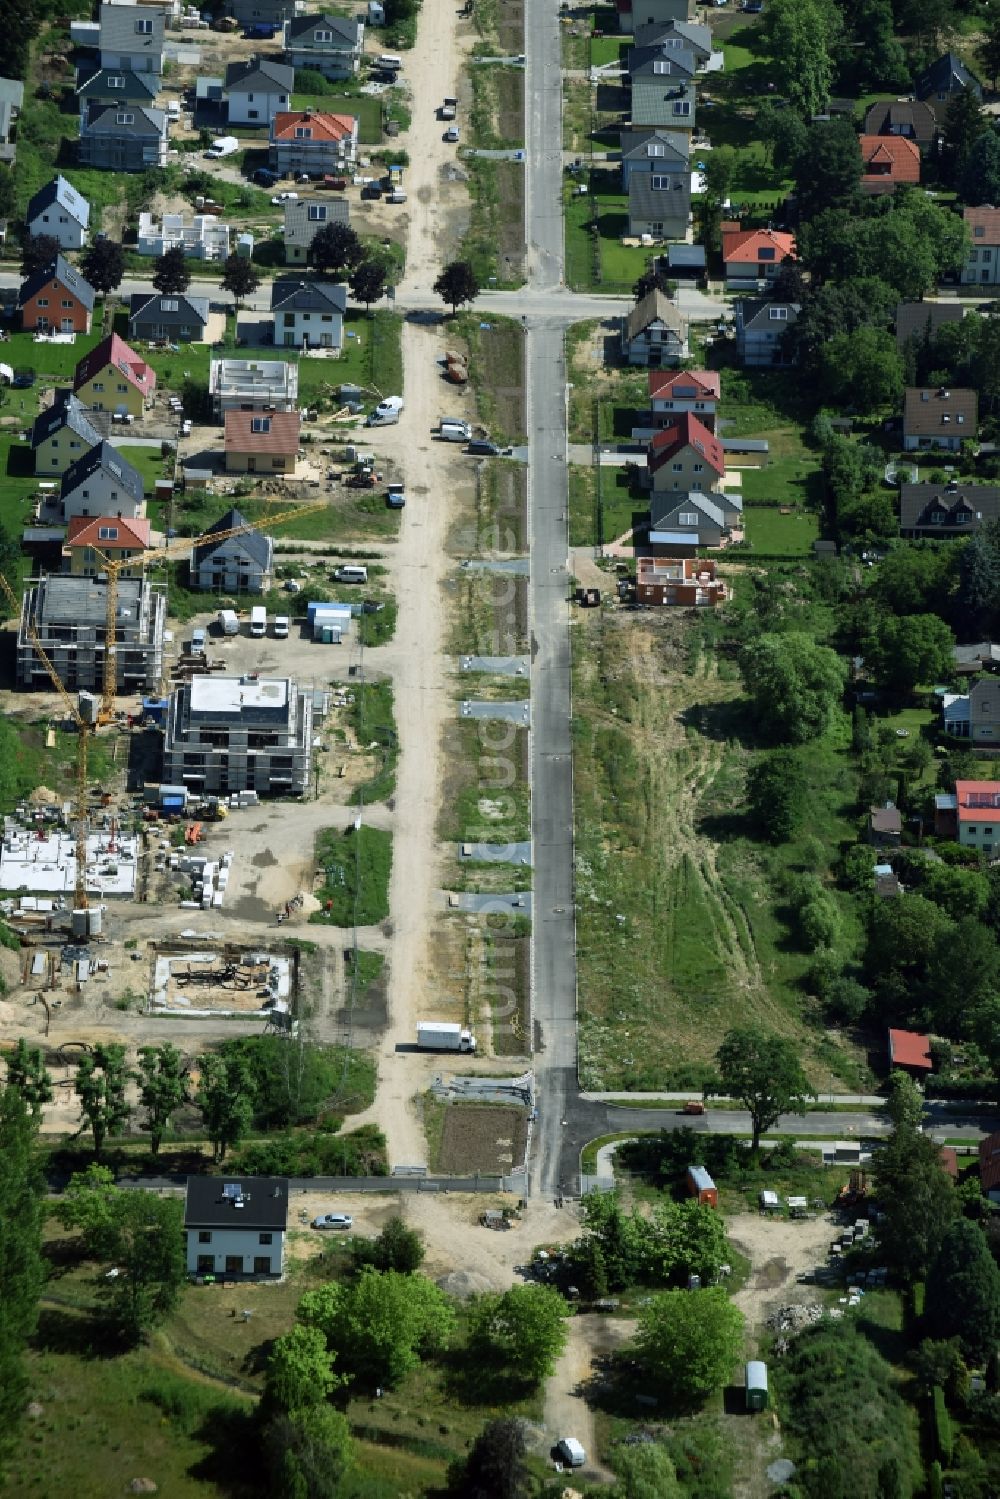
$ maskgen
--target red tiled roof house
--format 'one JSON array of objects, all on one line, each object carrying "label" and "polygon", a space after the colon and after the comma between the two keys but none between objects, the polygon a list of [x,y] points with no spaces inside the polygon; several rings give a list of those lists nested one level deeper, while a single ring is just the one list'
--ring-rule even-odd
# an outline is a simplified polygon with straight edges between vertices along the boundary
[{"label": "red tiled roof house", "polygon": [[[96,576],[104,571],[106,559],[123,562],[133,557],[139,558],[151,546],[151,521],[144,517],[91,517],[79,515],[70,518],[63,555],[69,571],[74,576]],[[118,575],[122,578],[141,577],[143,571],[141,563],[135,568],[123,567]]]},{"label": "red tiled roof house", "polygon": [[920,152],[914,141],[900,136],[863,135],[859,137],[863,167],[861,189],[865,194],[874,195],[893,192],[901,184],[918,184],[920,180]]},{"label": "red tiled roof house", "polygon": [[756,289],[761,281],[773,282],[785,260],[796,260],[796,244],[794,235],[770,229],[745,229],[734,223],[722,225],[722,256],[728,288]]},{"label": "red tiled roof house", "polygon": [[958,843],[965,847],[974,848],[990,856],[1000,844],[1000,781],[973,781],[959,780],[955,788]]},{"label": "red tiled roof house", "polygon": [[303,111],[278,111],[270,126],[269,160],[271,167],[283,175],[293,175],[303,172],[314,173],[337,173],[354,164],[357,154],[359,120],[352,116],[308,109]]},{"label": "red tiled roof house", "polygon": [[682,412],[652,438],[647,454],[647,469],[654,492],[668,491],[709,493],[718,491],[726,471],[724,454],[721,443],[698,418],[688,412]]},{"label": "red tiled roof house", "polygon": [[126,414],[139,419],[152,401],[156,386],[156,373],[118,334],[112,333],[79,361],[76,368],[74,390],[79,400],[94,410]]},{"label": "red tiled roof house", "polygon": [[921,1076],[932,1070],[933,1064],[930,1052],[930,1044],[927,1036],[905,1030],[892,1029],[888,1030],[888,1052],[890,1067],[902,1070],[914,1075]]}]

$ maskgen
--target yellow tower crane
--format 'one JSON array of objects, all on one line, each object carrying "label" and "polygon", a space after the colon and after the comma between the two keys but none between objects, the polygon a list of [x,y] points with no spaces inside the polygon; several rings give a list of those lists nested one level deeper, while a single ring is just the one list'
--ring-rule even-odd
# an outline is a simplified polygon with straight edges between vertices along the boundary
[{"label": "yellow tower crane", "polygon": [[[74,822],[75,844],[75,908],[84,911],[88,909],[86,881],[87,794],[90,727],[83,718],[42,645],[30,613],[25,611],[26,630],[34,651],[39,658],[77,729],[76,780],[76,804]],[[7,579],[0,573],[0,588],[10,604],[16,619],[21,609],[21,604]]]},{"label": "yellow tower crane", "polygon": [[263,518],[259,524],[247,523],[241,526],[218,531],[213,530],[194,538],[179,538],[162,546],[114,562],[101,554],[107,583],[106,606],[106,629],[102,700],[97,721],[103,725],[113,721],[118,682],[117,663],[117,616],[118,582],[120,574],[127,569],[138,569],[141,573],[150,564],[162,561],[181,560],[201,544],[213,543],[311,514],[328,507],[328,500],[295,506]]}]

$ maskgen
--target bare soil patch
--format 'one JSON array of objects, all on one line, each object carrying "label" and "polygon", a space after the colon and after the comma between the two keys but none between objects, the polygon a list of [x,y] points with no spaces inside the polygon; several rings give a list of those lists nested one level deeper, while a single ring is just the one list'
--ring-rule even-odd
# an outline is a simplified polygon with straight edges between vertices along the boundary
[{"label": "bare soil patch", "polygon": [[508,1172],[523,1161],[527,1136],[528,1118],[526,1110],[497,1104],[449,1104],[445,1110],[438,1165],[441,1172],[457,1174]]}]

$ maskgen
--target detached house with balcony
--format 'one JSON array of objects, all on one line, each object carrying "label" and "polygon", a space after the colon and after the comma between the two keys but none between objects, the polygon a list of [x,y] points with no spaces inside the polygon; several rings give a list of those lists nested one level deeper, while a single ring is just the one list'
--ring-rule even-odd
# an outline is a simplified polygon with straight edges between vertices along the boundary
[{"label": "detached house with balcony", "polygon": [[920,152],[915,142],[900,136],[860,135],[859,139],[862,161],[861,191],[869,196],[891,193],[901,184],[917,185],[920,181]]},{"label": "detached house with balcony", "polygon": [[294,86],[294,68],[271,60],[256,57],[246,61],[233,62],[227,67],[222,97],[228,103],[228,124],[269,127],[278,112],[289,110]]},{"label": "detached house with balcony", "polygon": [[86,199],[61,175],[53,179],[35,194],[28,204],[25,217],[28,230],[31,235],[47,235],[56,239],[61,249],[80,250],[86,242],[89,223],[90,206]]},{"label": "detached house with balcony", "polygon": [[647,473],[653,492],[678,491],[684,493],[713,492],[719,489],[726,472],[724,453],[721,442],[692,413],[686,412],[678,415],[651,439],[647,453]]},{"label": "detached house with balcony", "polygon": [[80,360],[76,367],[74,389],[77,398],[94,411],[105,411],[141,419],[153,400],[156,387],[156,373],[118,334],[111,334]]},{"label": "detached house with balcony", "polygon": [[81,119],[78,158],[81,166],[117,172],[139,172],[166,165],[168,145],[167,115],[161,110],[143,106],[107,105],[90,103]]},{"label": "detached house with balcony", "polygon": [[364,39],[364,23],[352,18],[326,14],[293,16],[285,22],[284,35],[285,55],[293,68],[317,71],[330,80],[350,79],[358,72]]},{"label": "detached house with balcony", "polygon": [[162,75],[165,14],[161,8],[143,5],[101,4],[99,16],[100,32],[99,50],[101,69]]},{"label": "detached house with balcony", "polygon": [[968,536],[978,533],[985,525],[1000,522],[1000,486],[961,483],[954,479],[945,484],[905,483],[900,486],[900,535],[907,538],[942,538]]},{"label": "detached house with balcony", "polygon": [[796,323],[801,309],[800,304],[766,300],[761,298],[745,298],[737,301],[734,306],[737,359],[744,367],[785,368],[795,362],[785,339],[786,331]]},{"label": "detached house with balcony", "polygon": [[722,257],[725,269],[726,283],[729,289],[758,289],[761,285],[775,280],[784,261],[796,259],[795,235],[771,229],[744,229],[739,224],[728,223],[722,225]]},{"label": "detached house with balcony", "polygon": [[89,419],[85,407],[75,395],[66,390],[57,390],[54,402],[36,418],[32,430],[35,474],[40,478],[57,479],[74,463],[92,449],[100,445],[101,436]]},{"label": "detached house with balcony", "polygon": [[620,131],[620,141],[623,191],[628,192],[633,175],[643,173],[658,176],[690,176],[690,138],[685,132],[654,129],[650,126],[635,130],[627,129]]},{"label": "detached house with balcony", "polygon": [[964,440],[974,440],[977,432],[978,398],[975,389],[942,386],[934,388],[908,387],[905,393],[903,420],[903,449],[909,451],[938,448],[952,452],[959,451]]},{"label": "detached house with balcony", "polygon": [[187,1181],[184,1220],[187,1271],[190,1276],[211,1276],[218,1279],[248,1281],[280,1278],[284,1267],[283,1255],[288,1213],[288,1182],[283,1178],[259,1177],[244,1178],[190,1176]]},{"label": "detached house with balcony", "polygon": [[341,348],[343,344],[343,319],[347,304],[347,289],[344,285],[294,278],[277,278],[272,285],[271,308],[274,321],[274,345],[286,347]]},{"label": "detached house with balcony", "polygon": [[992,286],[1000,284],[1000,208],[989,206],[964,208],[963,216],[971,242],[966,261],[961,272],[961,282],[965,285],[983,285]]},{"label": "detached house with balcony", "polygon": [[659,367],[676,365],[689,356],[688,321],[664,293],[655,288],[641,300],[623,322],[622,353],[627,362],[632,365]]},{"label": "detached house with balcony", "polygon": [[336,174],[353,169],[357,156],[359,121],[353,116],[308,109],[301,111],[278,112],[270,124],[269,158],[271,167],[282,175],[313,174]]},{"label": "detached house with balcony", "polygon": [[231,509],[212,525],[192,552],[190,567],[191,587],[196,590],[226,594],[262,593],[272,587],[274,572],[272,538],[249,528],[236,535],[223,535],[213,540],[214,536],[248,526],[246,519],[238,509]]},{"label": "detached house with balcony", "polygon": [[961,846],[974,848],[986,856],[991,856],[1000,843],[1000,781],[959,781],[955,787],[958,840]]},{"label": "detached house with balcony", "polygon": [[22,328],[27,331],[39,330],[83,334],[90,334],[96,294],[88,282],[61,254],[55,261],[28,277],[21,285],[18,299]]}]

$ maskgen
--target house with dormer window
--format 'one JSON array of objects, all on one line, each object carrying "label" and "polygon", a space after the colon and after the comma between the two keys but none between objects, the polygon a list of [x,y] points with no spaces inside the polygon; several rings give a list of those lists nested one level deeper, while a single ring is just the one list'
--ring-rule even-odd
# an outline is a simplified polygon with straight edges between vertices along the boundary
[{"label": "house with dormer window", "polygon": [[934,388],[908,387],[905,393],[903,419],[903,449],[909,451],[940,448],[946,451],[958,452],[963,441],[975,439],[977,434],[978,398],[975,389],[939,386]]},{"label": "house with dormer window", "polygon": [[756,289],[762,283],[772,282],[777,276],[784,261],[796,259],[795,235],[770,229],[745,229],[734,223],[723,223],[722,228],[722,257],[725,269],[727,287],[731,289]]},{"label": "house with dormer window", "polygon": [[675,491],[686,493],[710,493],[719,490],[726,471],[725,460],[721,442],[692,413],[686,412],[678,415],[651,439],[647,452],[647,476],[654,492]]},{"label": "house with dormer window", "polygon": [[78,362],[74,379],[74,390],[77,397],[86,406],[94,410],[129,415],[140,420],[153,399],[156,387],[156,372],[117,334],[112,333]]},{"label": "house with dormer window", "polygon": [[272,168],[284,176],[302,173],[317,174],[336,174],[352,167],[357,157],[359,121],[354,116],[307,109],[306,110],[277,112],[270,125],[269,161]]},{"label": "house with dormer window", "polygon": [[281,474],[294,475],[299,449],[300,418],[297,411],[264,413],[231,409],[224,414],[225,467],[227,472]]},{"label": "house with dormer window", "polygon": [[985,285],[992,286],[1000,283],[1000,208],[988,206],[966,207],[962,213],[970,241],[966,262],[961,273],[961,283],[967,285]]},{"label": "house with dormer window", "polygon": [[99,47],[101,68],[123,72],[150,73],[162,75],[165,14],[161,8],[143,5],[101,4],[99,17],[100,31]]},{"label": "house with dormer window", "polygon": [[1000,485],[972,484],[954,479],[944,484],[922,483],[905,483],[900,486],[900,535],[907,538],[967,536],[975,534],[986,525],[1000,521]]},{"label": "house with dormer window", "polygon": [[797,320],[801,309],[800,304],[760,298],[742,298],[734,304],[736,344],[737,358],[742,366],[772,368],[786,367],[794,362],[785,335]]},{"label": "house with dormer window", "polygon": [[317,71],[330,80],[348,79],[358,72],[364,37],[364,23],[351,17],[322,14],[294,16],[285,22],[284,37],[286,59],[295,68]]},{"label": "house with dormer window", "polygon": [[[145,517],[126,518],[114,516],[74,516],[69,522],[63,554],[64,570],[75,576],[95,577],[105,572],[108,560],[122,564],[118,574],[119,578],[141,578],[143,574],[142,554],[151,547],[151,522]],[[135,558],[135,566],[127,565]]]},{"label": "house with dormer window", "polygon": [[26,278],[20,288],[18,302],[23,330],[68,332],[84,334],[90,333],[96,294],[88,282],[61,254],[54,261]]}]

